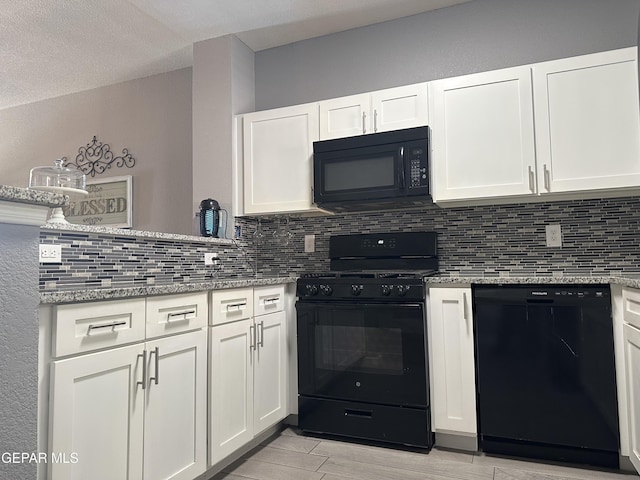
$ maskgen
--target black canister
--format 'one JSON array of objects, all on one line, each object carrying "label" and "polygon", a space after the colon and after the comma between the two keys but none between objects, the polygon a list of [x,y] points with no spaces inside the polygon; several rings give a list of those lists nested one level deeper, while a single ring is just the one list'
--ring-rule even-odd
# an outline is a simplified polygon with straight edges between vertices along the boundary
[{"label": "black canister", "polygon": [[200,234],[201,236],[218,238],[218,236],[220,217],[220,207],[217,201],[209,198],[204,200],[200,204]]}]

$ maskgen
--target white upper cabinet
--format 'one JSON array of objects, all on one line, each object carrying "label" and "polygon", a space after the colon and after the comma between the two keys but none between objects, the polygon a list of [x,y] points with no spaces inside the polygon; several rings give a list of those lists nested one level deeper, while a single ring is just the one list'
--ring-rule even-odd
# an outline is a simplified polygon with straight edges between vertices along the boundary
[{"label": "white upper cabinet", "polygon": [[303,212],[318,210],[313,206],[312,183],[312,168],[313,142],[318,140],[318,105],[314,103],[247,114],[243,116],[243,183],[244,215]]},{"label": "white upper cabinet", "polygon": [[333,99],[320,102],[320,139],[324,140],[422,126],[428,124],[427,99],[427,83],[420,83],[368,93]]},{"label": "white upper cabinet", "polygon": [[435,202],[444,202],[508,198],[523,199],[578,192],[581,198],[640,186],[640,124],[637,70],[637,48],[623,49],[435,81],[429,84],[429,115],[432,132],[432,194]]},{"label": "white upper cabinet", "polygon": [[370,133],[370,94],[362,94],[332,99],[319,102],[320,116],[320,140],[324,140],[345,137],[360,135]]},{"label": "white upper cabinet", "polygon": [[637,70],[637,47],[624,49],[536,64],[532,66],[536,117],[535,121],[538,165],[539,192],[546,193],[631,187],[640,186],[640,127]]},{"label": "white upper cabinet", "polygon": [[445,201],[531,194],[535,192],[535,156],[531,73],[529,67],[518,67],[434,81],[429,84],[429,115],[432,132],[432,195],[435,202]]}]

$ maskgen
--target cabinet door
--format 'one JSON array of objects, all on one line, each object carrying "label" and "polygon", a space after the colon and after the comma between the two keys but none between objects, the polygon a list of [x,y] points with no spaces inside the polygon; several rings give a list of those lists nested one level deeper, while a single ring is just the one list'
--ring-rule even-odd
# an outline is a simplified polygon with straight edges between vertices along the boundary
[{"label": "cabinet door", "polygon": [[115,478],[142,479],[143,457],[143,424],[144,392],[142,388],[143,370],[143,344],[139,344],[53,362],[51,369],[51,391],[49,457],[56,455],[61,461],[49,461],[49,479],[54,480],[111,480]]},{"label": "cabinet door", "polygon": [[283,311],[255,317],[257,345],[254,368],[254,434],[258,434],[281,420],[286,416],[286,382],[287,376],[286,345],[286,315]]},{"label": "cabinet door", "polygon": [[243,117],[244,149],[244,214],[259,214],[316,210],[312,206],[312,165],[313,141],[318,140],[318,104],[307,104],[297,106],[247,114]]},{"label": "cabinet door", "polygon": [[373,133],[427,125],[428,121],[427,98],[427,83],[411,85],[371,92],[371,101],[373,113]]},{"label": "cabinet door", "polygon": [[541,192],[559,192],[640,186],[640,120],[639,115],[636,47],[536,64],[533,68],[539,188]]},{"label": "cabinet door", "polygon": [[435,81],[429,84],[429,118],[431,123],[432,141],[432,194],[435,202],[532,194],[536,191],[535,178],[535,161],[531,75],[529,67],[518,67]]},{"label": "cabinet door", "polygon": [[623,327],[623,332],[625,348],[625,356],[627,380],[628,404],[630,443],[629,455],[632,463],[637,471],[640,472],[640,330],[630,325],[626,324]]},{"label": "cabinet door", "polygon": [[471,288],[429,288],[429,321],[431,365],[434,431],[460,432],[470,434],[477,434],[476,411],[476,397],[473,324],[471,305]]},{"label": "cabinet door", "polygon": [[213,465],[248,442],[253,438],[253,375],[252,352],[255,348],[255,333],[252,320],[244,320],[212,327],[210,332],[209,397],[210,404],[209,421],[210,465]]},{"label": "cabinet door", "polygon": [[206,470],[206,435],[207,375],[206,330],[199,330],[146,343],[148,354],[148,382],[146,386],[144,434],[144,479],[153,480],[161,479],[188,480],[195,478]]},{"label": "cabinet door", "polygon": [[327,100],[319,103],[320,115],[320,140],[346,137],[372,133],[370,113],[370,94],[363,94]]}]

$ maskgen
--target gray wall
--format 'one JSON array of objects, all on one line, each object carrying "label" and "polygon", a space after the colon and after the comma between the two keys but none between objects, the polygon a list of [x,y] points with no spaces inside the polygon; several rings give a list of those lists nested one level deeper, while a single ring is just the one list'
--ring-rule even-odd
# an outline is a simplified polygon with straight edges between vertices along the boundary
[{"label": "gray wall", "polygon": [[[37,453],[37,426],[38,358],[38,325],[37,310],[39,302],[38,291],[38,267],[37,260],[39,227],[12,225],[0,223],[0,327],[0,454],[6,452]],[[31,480],[36,478],[36,463],[5,463],[0,460],[0,478],[15,480]]]},{"label": "gray wall", "polygon": [[[193,82],[192,98],[193,132],[193,196],[192,205],[194,212],[198,211],[200,200],[208,198],[216,199],[228,213],[227,220],[231,216],[233,201],[232,174],[233,142],[233,115],[254,111],[254,52],[250,49],[235,36],[229,35],[223,37],[207,40],[194,44]],[[227,234],[233,222],[228,221],[227,230],[220,233]]]},{"label": "gray wall", "polygon": [[116,157],[125,147],[137,159],[135,168],[112,168],[94,179],[126,175],[133,175],[133,225],[135,229],[187,234],[192,233],[192,207],[191,69],[188,68],[16,107],[0,110],[0,184],[24,187],[28,185],[29,171],[33,166],[52,165],[54,160],[63,156],[74,159],[79,147],[90,142],[95,134],[99,141],[109,144]]},{"label": "gray wall", "polygon": [[474,0],[467,3],[414,16],[286,45],[256,53],[256,108],[260,110],[359,93],[418,82],[631,46],[637,44],[639,0]]}]

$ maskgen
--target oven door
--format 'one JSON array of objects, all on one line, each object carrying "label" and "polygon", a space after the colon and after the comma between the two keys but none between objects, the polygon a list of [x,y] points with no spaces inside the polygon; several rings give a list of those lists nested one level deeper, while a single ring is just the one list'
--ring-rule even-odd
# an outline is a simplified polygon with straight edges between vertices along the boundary
[{"label": "oven door", "polygon": [[420,303],[406,304],[300,301],[296,304],[298,324],[299,386],[299,395],[403,406],[428,406],[424,305]]}]

